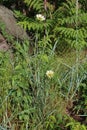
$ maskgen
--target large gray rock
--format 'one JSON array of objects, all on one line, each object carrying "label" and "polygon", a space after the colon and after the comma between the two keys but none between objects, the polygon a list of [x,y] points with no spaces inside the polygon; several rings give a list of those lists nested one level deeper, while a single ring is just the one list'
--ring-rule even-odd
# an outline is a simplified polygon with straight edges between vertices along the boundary
[{"label": "large gray rock", "polygon": [[6,27],[6,32],[11,35],[17,38],[18,39],[25,40],[23,39],[28,39],[29,41],[29,38],[27,34],[23,29],[23,28],[18,25],[13,13],[11,10],[1,5],[0,6],[0,21],[4,23]]}]

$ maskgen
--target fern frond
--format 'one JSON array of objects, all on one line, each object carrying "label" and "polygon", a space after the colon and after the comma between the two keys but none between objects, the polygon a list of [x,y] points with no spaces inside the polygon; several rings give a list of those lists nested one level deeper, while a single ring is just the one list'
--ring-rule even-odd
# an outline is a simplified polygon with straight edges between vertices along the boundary
[{"label": "fern frond", "polygon": [[64,39],[66,43],[67,43],[72,47],[80,49],[86,47],[87,47],[87,42],[83,39],[80,38],[78,41],[78,44],[76,44],[76,40],[66,39]]},{"label": "fern frond", "polygon": [[37,11],[39,11],[43,9],[44,8],[44,4],[43,0],[24,0],[24,2],[25,2],[28,7],[29,5],[29,8],[32,8],[36,10]]},{"label": "fern frond", "polygon": [[17,21],[21,21],[25,19],[27,20],[28,18],[19,11],[15,10],[14,11],[14,16],[19,20]]},{"label": "fern frond", "polygon": [[13,11],[15,12],[15,16],[18,20],[19,21],[18,24],[20,24],[26,31],[26,29],[31,30],[41,30],[43,32],[44,29],[47,29],[51,27],[53,22],[53,20],[49,19],[44,20],[46,21],[38,21],[35,17],[34,15],[33,18],[30,18],[24,15],[19,11]]},{"label": "fern frond", "polygon": [[[67,17],[62,19],[63,18],[59,18],[58,20],[60,23],[60,25],[68,24],[72,24],[71,25],[76,23],[76,15],[72,15],[74,16]],[[84,23],[84,24],[87,23],[87,13],[81,13],[80,15],[79,13],[78,22],[79,26],[80,25]]]},{"label": "fern frond", "polygon": [[[73,28],[59,27],[54,30],[55,34],[56,32],[61,34],[63,36],[70,38],[76,39],[77,30],[73,29]],[[84,28],[80,28],[78,31],[78,35],[79,33],[78,38],[86,38],[87,36],[87,32]]]},{"label": "fern frond", "polygon": [[75,38],[76,34],[74,29],[72,28],[60,27],[59,27],[55,29],[54,32],[59,34],[62,35],[62,36],[68,38],[66,37],[71,38]]},{"label": "fern frond", "polygon": [[[54,32],[57,36],[57,34],[60,35],[61,38],[65,39],[65,40],[68,44],[72,44],[70,45],[76,47],[76,40],[77,30],[76,30],[72,28],[63,27],[59,27],[55,29]],[[79,29],[78,30],[78,35],[79,33],[78,38],[78,48],[80,48],[81,46],[81,48],[85,46],[86,46],[87,43],[85,39],[87,38],[87,30],[83,29],[85,28],[81,28]]]},{"label": "fern frond", "polygon": [[26,29],[31,30],[41,30],[43,32],[45,28],[48,29],[46,28],[50,28],[51,24],[51,20],[47,20],[44,24],[44,22],[39,22],[31,19],[27,19],[29,20],[26,20],[18,22],[26,31]]}]

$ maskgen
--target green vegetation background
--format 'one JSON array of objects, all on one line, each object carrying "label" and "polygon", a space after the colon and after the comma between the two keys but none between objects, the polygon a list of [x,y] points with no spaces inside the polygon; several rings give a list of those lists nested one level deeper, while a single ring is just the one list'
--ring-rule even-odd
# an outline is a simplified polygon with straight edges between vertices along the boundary
[{"label": "green vegetation background", "polygon": [[[12,10],[13,10],[14,14],[17,19],[19,25],[23,27],[28,34],[30,39],[28,42],[27,40],[21,41],[6,34],[5,27],[0,24],[0,31],[6,39],[6,40],[11,42],[12,46],[11,49],[6,52],[0,52],[0,130],[62,130],[87,130],[87,58],[86,54],[87,40],[87,7],[86,0],[79,0],[81,1],[73,0],[54,0],[56,1],[50,0],[49,1],[43,0],[0,0],[1,5],[5,6]],[[41,17],[38,20],[37,13],[44,17],[44,21]]]}]

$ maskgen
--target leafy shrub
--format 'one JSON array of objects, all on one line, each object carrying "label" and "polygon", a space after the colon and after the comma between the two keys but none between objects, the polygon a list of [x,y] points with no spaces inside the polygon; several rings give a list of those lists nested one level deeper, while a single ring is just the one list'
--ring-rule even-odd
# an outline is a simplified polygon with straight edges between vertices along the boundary
[{"label": "leafy shrub", "polygon": [[68,124],[65,126],[70,128],[70,130],[86,130],[87,129],[85,125],[82,125],[78,122],[77,122],[71,118],[70,117],[70,121],[71,122],[67,123]]},{"label": "leafy shrub", "polygon": [[[62,4],[62,6],[61,6],[54,12],[54,16],[55,16],[58,18],[56,19],[57,23],[54,29],[55,35],[57,36],[58,34],[60,38],[60,42],[63,41],[63,43],[68,43],[72,48],[72,46],[78,49],[84,48],[86,45],[86,37],[85,32],[87,31],[85,27],[86,23],[87,23],[86,19],[87,15],[87,13],[85,13],[82,9],[81,7],[80,9],[80,3],[77,8],[79,9],[76,9],[76,1],[72,0],[74,1],[70,0],[70,1],[67,0],[67,2]],[[78,44],[76,46],[76,35],[78,37],[78,41],[77,39]],[[77,13],[79,14],[76,14]]]}]

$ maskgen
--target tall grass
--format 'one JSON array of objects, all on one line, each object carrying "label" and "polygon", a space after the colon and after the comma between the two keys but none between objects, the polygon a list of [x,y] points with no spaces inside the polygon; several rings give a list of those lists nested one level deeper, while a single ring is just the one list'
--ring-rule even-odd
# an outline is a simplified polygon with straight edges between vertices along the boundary
[{"label": "tall grass", "polygon": [[[66,110],[67,106],[72,107],[73,103],[76,99],[77,92],[79,91],[79,87],[81,83],[86,77],[86,70],[83,65],[86,61],[86,59],[85,58],[81,64],[79,61],[78,65],[79,69],[78,74],[78,85],[77,82],[77,71],[75,61],[73,61],[73,65],[69,65],[67,61],[67,63],[60,59],[58,60],[55,55],[54,51],[55,46],[54,48],[48,48],[49,52],[41,50],[42,48],[38,51],[33,55],[30,55],[28,51],[29,49],[29,44],[30,43],[26,42],[22,45],[21,44],[17,42],[18,43],[14,43],[15,47],[13,58],[14,59],[11,58],[10,53],[0,53],[0,62],[1,66],[0,71],[0,89],[1,93],[0,98],[0,124],[1,129],[10,129],[14,130],[18,129],[22,130],[29,130],[27,129],[34,130],[44,130],[63,129],[67,129],[64,127],[67,122],[63,122],[63,121],[65,117],[63,117],[67,114]],[[50,70],[54,72],[53,77],[49,78],[46,74],[46,72]],[[62,122],[64,124],[61,126]]]}]

